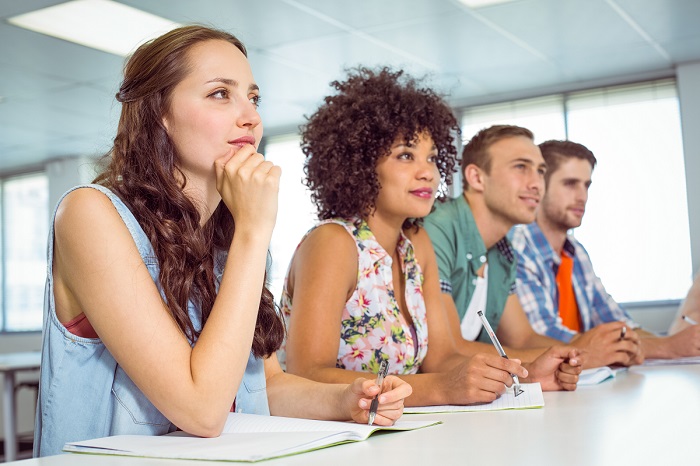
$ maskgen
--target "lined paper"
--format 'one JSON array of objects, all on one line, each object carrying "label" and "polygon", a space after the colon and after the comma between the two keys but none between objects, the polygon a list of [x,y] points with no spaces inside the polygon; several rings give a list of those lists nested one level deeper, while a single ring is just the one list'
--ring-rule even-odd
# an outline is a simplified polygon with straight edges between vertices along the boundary
[{"label": "lined paper", "polygon": [[404,414],[440,413],[459,412],[492,411],[504,410],[540,408],[544,406],[544,400],[540,383],[520,384],[523,393],[515,397],[512,388],[507,389],[505,393],[491,403],[472,405],[448,405],[417,407],[405,407]]}]

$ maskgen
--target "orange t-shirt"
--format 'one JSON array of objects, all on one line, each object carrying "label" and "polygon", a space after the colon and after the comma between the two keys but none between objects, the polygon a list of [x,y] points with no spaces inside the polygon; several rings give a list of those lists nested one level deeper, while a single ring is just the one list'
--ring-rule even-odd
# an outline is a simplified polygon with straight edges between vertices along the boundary
[{"label": "orange t-shirt", "polygon": [[559,293],[559,314],[562,319],[563,325],[573,331],[579,332],[581,328],[580,317],[572,282],[573,268],[573,258],[567,255],[562,250],[561,257],[561,262],[556,277],[556,281]]}]

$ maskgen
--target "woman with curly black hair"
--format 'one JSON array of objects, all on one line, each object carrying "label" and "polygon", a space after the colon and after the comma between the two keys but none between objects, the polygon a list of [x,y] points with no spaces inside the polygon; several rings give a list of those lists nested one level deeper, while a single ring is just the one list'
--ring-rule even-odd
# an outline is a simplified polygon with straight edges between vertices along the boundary
[{"label": "woman with curly black hair", "polygon": [[289,326],[285,350],[287,371],[326,382],[347,382],[366,372],[377,372],[382,361],[389,363],[389,373],[399,376],[413,385],[413,395],[406,400],[411,405],[462,404],[492,401],[512,383],[511,373],[523,377],[528,374],[519,362],[481,353],[469,358],[458,353],[448,327],[440,295],[436,258],[426,232],[420,227],[420,219],[429,214],[437,195],[444,195],[457,160],[455,137],[460,133],[457,121],[449,107],[436,93],[401,71],[360,69],[352,71],[345,81],[331,83],[338,93],[325,98],[325,103],[312,115],[302,133],[302,149],[306,156],[306,182],[316,203],[321,222],[305,236],[292,259],[282,295],[282,309]]}]

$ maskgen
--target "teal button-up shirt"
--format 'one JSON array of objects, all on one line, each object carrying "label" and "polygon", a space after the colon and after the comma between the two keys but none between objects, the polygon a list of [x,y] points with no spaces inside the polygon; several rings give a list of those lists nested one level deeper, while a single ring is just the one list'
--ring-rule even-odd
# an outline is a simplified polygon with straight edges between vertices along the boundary
[{"label": "teal button-up shirt", "polygon": [[[505,237],[487,250],[482,238],[478,230],[470,207],[463,196],[443,202],[437,202],[434,210],[424,221],[424,226],[431,239],[437,259],[442,293],[451,293],[461,321],[465,314],[474,292],[478,270],[488,261],[488,284],[485,314],[494,331],[497,330],[507,299],[515,290],[516,268],[515,257],[509,241]],[[476,340],[490,343],[487,333],[482,330]]]}]

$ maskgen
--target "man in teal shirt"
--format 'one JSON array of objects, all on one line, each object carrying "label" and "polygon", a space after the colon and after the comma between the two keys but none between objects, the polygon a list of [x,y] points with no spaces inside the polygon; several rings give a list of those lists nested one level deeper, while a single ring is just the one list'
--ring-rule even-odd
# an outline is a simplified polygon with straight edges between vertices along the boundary
[{"label": "man in teal shirt", "polygon": [[[424,226],[431,238],[438,262],[443,301],[456,342],[464,354],[472,354],[493,349],[476,316],[478,309],[483,311],[509,356],[531,362],[539,357],[547,347],[561,345],[560,341],[534,333],[515,293],[516,258],[506,235],[514,225],[534,222],[537,208],[544,194],[546,165],[530,131],[519,126],[496,125],[478,132],[464,148],[462,159],[463,191],[462,196],[436,205],[436,210],[425,219]],[[589,338],[576,347],[590,351],[598,351],[594,338]],[[639,342],[625,343],[636,347]]]}]

